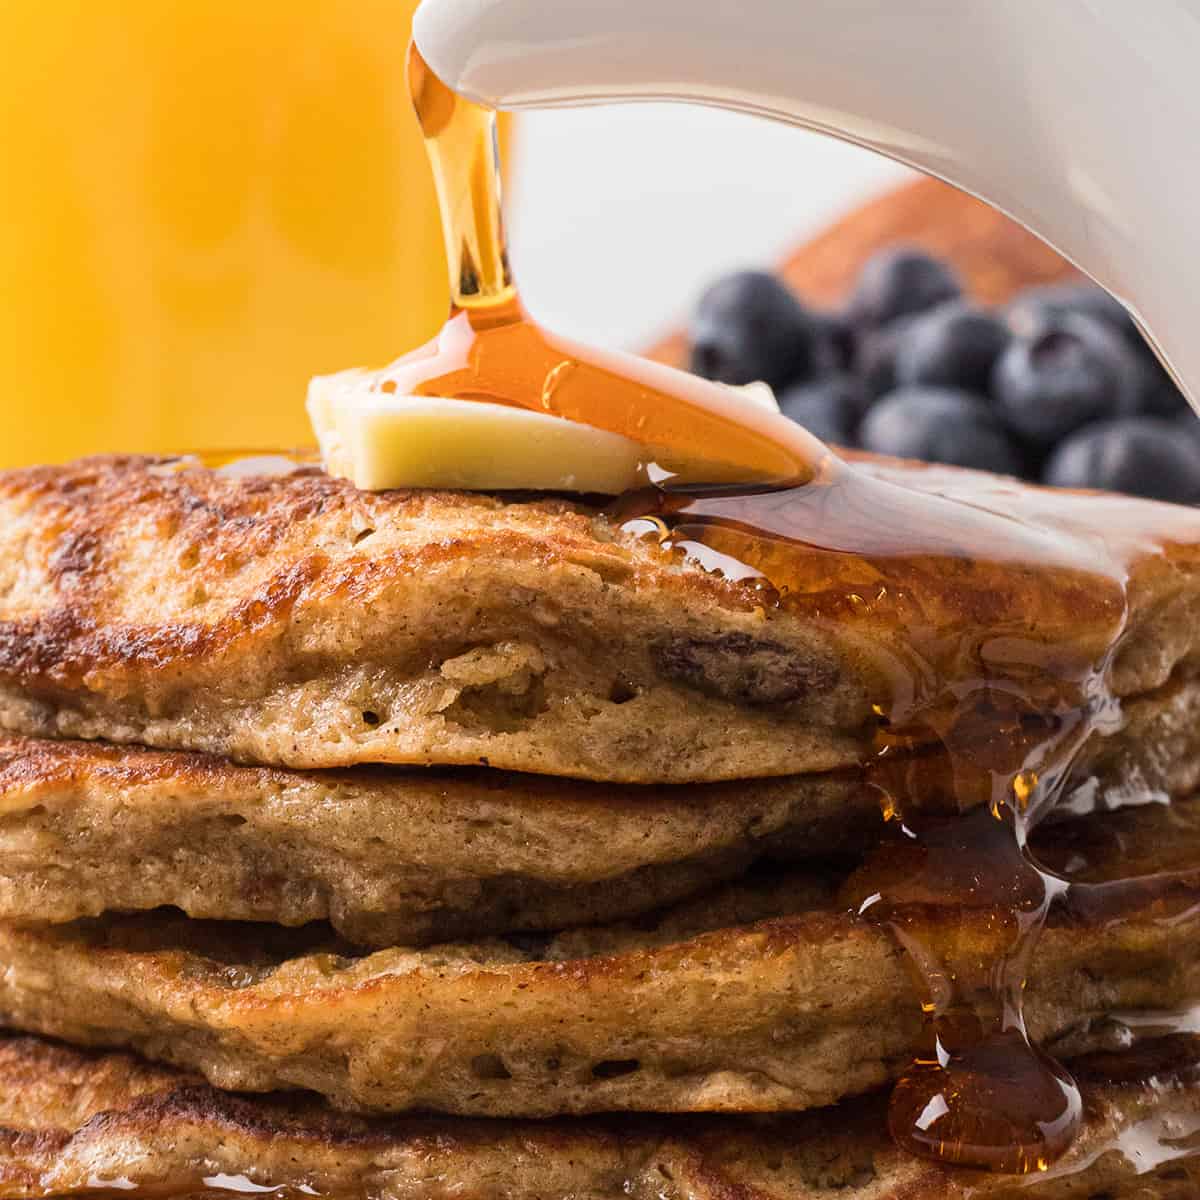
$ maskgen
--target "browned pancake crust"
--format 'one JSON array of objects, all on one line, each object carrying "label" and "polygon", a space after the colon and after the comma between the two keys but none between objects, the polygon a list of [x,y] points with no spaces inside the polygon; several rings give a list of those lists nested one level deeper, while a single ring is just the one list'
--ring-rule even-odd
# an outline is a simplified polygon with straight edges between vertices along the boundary
[{"label": "browned pancake crust", "polygon": [[[872,746],[884,666],[912,651],[914,603],[930,645],[972,626],[1004,631],[1082,663],[1101,662],[1118,629],[1125,629],[1110,681],[1118,696],[1144,695],[1191,668],[1200,634],[1200,513],[1115,497],[1060,497],[981,474],[879,464],[871,472],[920,490],[957,493],[1000,508],[1003,546],[952,545],[938,556],[902,555],[888,561],[888,601],[826,610],[828,588],[851,592],[862,562],[846,561],[847,578],[831,579],[829,556],[808,551],[815,592],[793,592],[790,610],[765,609],[755,586],[708,574],[613,526],[594,510],[557,500],[519,501],[456,492],[363,493],[313,471],[278,477],[233,477],[136,458],[109,458],[0,475],[0,724],[23,734],[96,738],[222,753],[237,759],[302,767],[344,766],[366,761],[472,764],[607,780],[679,782],[823,771],[857,763]],[[1074,538],[1067,566],[1037,557],[1046,524]],[[1098,581],[1129,573],[1128,605]]]},{"label": "browned pancake crust", "polygon": [[[159,1196],[210,1195],[206,1182],[242,1176],[258,1187],[301,1188],[354,1200],[446,1200],[453,1195],[493,1200],[854,1200],[966,1200],[967,1196],[1035,1200],[1192,1200],[1200,1183],[1193,1132],[1200,1124],[1200,1087],[1196,1079],[1194,1038],[1150,1043],[1137,1056],[1077,1064],[1085,1095],[1086,1123],[1078,1143],[1044,1180],[1016,1180],[942,1168],[903,1155],[887,1142],[882,1102],[872,1098],[820,1113],[766,1120],[654,1118],[518,1123],[438,1118],[368,1121],[329,1111],[301,1096],[248,1099],[215,1091],[198,1080],[118,1054],[95,1055],[27,1037],[0,1039],[0,1198],[22,1200],[76,1193],[116,1179]],[[1158,1149],[1164,1158],[1144,1175],[1116,1146],[1140,1144]]]},{"label": "browned pancake crust", "polygon": [[[884,1084],[909,1062],[920,1034],[920,999],[904,954],[884,929],[847,913],[836,879],[822,880],[809,870],[752,878],[633,924],[575,929],[552,938],[497,939],[354,956],[316,928],[288,932],[273,926],[220,926],[161,914],[52,927],[0,925],[0,1023],[85,1044],[128,1046],[204,1073],[216,1085],[249,1092],[299,1086],[322,1093],[342,1108],[382,1112],[428,1109],[469,1115],[542,1116],[605,1111],[779,1111],[821,1106]],[[1183,1007],[1200,1001],[1200,877],[1193,868],[1165,890],[1135,889],[1118,904],[1089,905],[1053,916],[1031,964],[1025,1011],[1034,1037],[1077,1052],[1088,1045],[1088,1022],[1111,1011]],[[993,910],[929,910],[923,914],[935,937],[951,931],[962,962],[988,961],[998,930]],[[1169,861],[1162,843],[1191,840],[1192,853],[1175,856],[1195,868],[1200,802],[1195,802],[1186,831],[1147,809],[1151,827],[1135,854]],[[1128,838],[1091,847],[1092,870],[1109,879],[1121,873]]]},{"label": "browned pancake crust", "polygon": [[533,929],[555,929],[629,917],[698,892],[740,872],[757,856],[777,848],[812,856],[855,850],[880,836],[879,794],[857,774],[802,776],[738,783],[635,788],[492,771],[381,768],[315,773],[235,766],[219,758],[77,742],[48,742],[0,735],[0,918],[60,922],[117,911],[173,906],[196,918],[277,922],[291,926],[327,919],[349,942],[379,947]]}]

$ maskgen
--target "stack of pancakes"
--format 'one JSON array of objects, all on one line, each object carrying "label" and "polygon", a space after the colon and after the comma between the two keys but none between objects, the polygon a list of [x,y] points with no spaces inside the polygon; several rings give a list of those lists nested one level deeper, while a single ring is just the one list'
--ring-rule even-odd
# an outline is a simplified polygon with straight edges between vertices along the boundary
[{"label": "stack of pancakes", "polygon": [[[1065,809],[1083,814],[1039,827],[1035,854],[1064,877],[1100,881],[1171,873],[1171,888],[1126,888],[1119,909],[1053,913],[1030,964],[1025,1013],[1034,1038],[1069,1063],[1085,1094],[1084,1131],[1069,1154],[1033,1183],[920,1162],[890,1145],[885,1116],[888,1085],[907,1069],[922,1036],[921,985],[891,932],[854,912],[847,883],[883,836],[879,791],[866,770],[878,733],[878,663],[910,646],[910,632],[882,611],[822,620],[764,607],[757,583],[708,572],[568,501],[422,492],[367,495],[313,470],[231,474],[184,460],[106,459],[2,475],[0,483],[0,978],[0,1196],[33,1196],[117,1186],[186,1195],[236,1184],[382,1197],[909,1198],[980,1195],[1192,1197],[1200,1183],[1200,1023],[1187,1015],[1200,996],[1200,734],[1200,514],[1149,503],[1080,495],[1054,503],[1057,526],[1127,572],[1120,648],[1107,667],[1114,704],[1075,757]],[[959,577],[919,598],[929,620],[951,634],[968,595],[1021,618],[1025,635],[1107,646],[1099,605],[1045,564],[997,572],[964,556]],[[883,465],[863,468],[925,491],[994,492],[999,485],[972,473]],[[969,943],[986,916],[949,907],[939,916]],[[939,746],[907,747],[909,774],[939,773]],[[1035,492],[1005,482],[1015,505]]]}]

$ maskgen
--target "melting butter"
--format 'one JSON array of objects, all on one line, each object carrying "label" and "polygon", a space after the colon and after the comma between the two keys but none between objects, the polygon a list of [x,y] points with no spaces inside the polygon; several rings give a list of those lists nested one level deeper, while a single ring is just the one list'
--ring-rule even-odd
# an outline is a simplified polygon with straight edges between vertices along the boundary
[{"label": "melting butter", "polygon": [[[474,490],[531,490],[618,495],[648,483],[647,466],[653,457],[648,447],[630,438],[551,414],[486,401],[410,395],[380,389],[378,378],[368,371],[349,371],[311,381],[307,405],[326,470],[366,491],[416,487]],[[778,412],[778,405],[768,384],[757,383],[729,390],[751,405]]]}]

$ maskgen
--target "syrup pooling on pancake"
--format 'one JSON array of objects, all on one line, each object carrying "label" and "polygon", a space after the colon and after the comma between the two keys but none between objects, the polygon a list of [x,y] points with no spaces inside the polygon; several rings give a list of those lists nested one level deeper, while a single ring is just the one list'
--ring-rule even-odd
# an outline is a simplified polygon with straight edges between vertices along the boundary
[{"label": "syrup pooling on pancake", "polygon": [[[494,114],[448,91],[412,48],[409,81],[439,190],[451,273],[452,314],[440,337],[376,378],[379,389],[517,405],[620,433],[646,446],[648,489],[619,498],[610,514],[617,522],[712,570],[758,581],[763,606],[860,631],[879,679],[877,761],[871,769],[888,825],[884,843],[847,886],[846,903],[893,930],[920,978],[928,1024],[927,1047],[894,1093],[890,1125],[900,1144],[923,1156],[1013,1173],[1044,1170],[1070,1146],[1083,1116],[1079,1091],[1066,1071],[1029,1043],[1022,1013],[1025,968],[1051,905],[1069,895],[1076,904],[1104,903],[1099,890],[1075,886],[1039,865],[1026,846],[1030,833],[1055,806],[1078,748],[1089,735],[1121,717],[1107,680],[1126,617],[1124,556],[1153,542],[1150,530],[1114,527],[1111,544],[1075,536],[1070,499],[1016,503],[999,488],[995,496],[954,496],[919,493],[841,460],[789,421],[737,407],[718,387],[566,343],[538,328],[522,307],[510,273],[501,222]],[[986,950],[964,955],[929,912],[948,907],[985,913],[994,936]],[[946,778],[937,781],[895,766],[898,751],[933,737],[949,750]],[[712,464],[711,486],[672,486],[679,459]],[[1053,567],[1054,589],[1039,586],[1024,569]]]},{"label": "syrup pooling on pancake", "polygon": [[256,477],[290,475],[298,472],[319,470],[321,466],[320,456],[315,451],[301,450],[288,451],[264,449],[260,450],[207,451],[182,455],[167,460],[150,470],[156,475],[171,475],[201,467],[227,478]]}]

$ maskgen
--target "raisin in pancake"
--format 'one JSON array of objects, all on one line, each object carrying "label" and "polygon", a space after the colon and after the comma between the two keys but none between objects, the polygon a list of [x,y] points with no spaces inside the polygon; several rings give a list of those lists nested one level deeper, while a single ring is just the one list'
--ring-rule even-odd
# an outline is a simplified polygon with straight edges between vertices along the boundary
[{"label": "raisin in pancake", "polygon": [[1068,1155],[1039,1178],[988,1176],[920,1161],[893,1148],[887,1137],[883,1098],[873,1097],[815,1113],[766,1119],[664,1117],[522,1123],[428,1117],[371,1121],[329,1111],[302,1095],[245,1098],[216,1091],[196,1079],[120,1054],[90,1054],[26,1037],[0,1038],[0,1194],[9,1200],[32,1200],[117,1185],[155,1195],[216,1197],[225,1188],[288,1189],[355,1200],[442,1200],[455,1195],[490,1200],[895,1200],[1016,1200],[1192,1200],[1200,1186],[1200,1089],[1196,1038],[1155,1040],[1126,1055],[1099,1055],[1074,1065],[1086,1102],[1083,1131]]},{"label": "raisin in pancake", "polygon": [[239,767],[217,758],[75,742],[50,742],[0,736],[0,917],[53,922],[172,905],[193,917],[300,924],[327,919],[344,938],[359,945],[386,946],[615,920],[694,894],[744,870],[755,856],[784,845],[811,856],[859,849],[880,835],[879,795],[857,772],[744,782],[637,789],[493,771],[366,768],[334,773]]},{"label": "raisin in pancake", "polygon": [[[321,1093],[341,1108],[380,1112],[426,1109],[469,1115],[540,1116],[623,1110],[767,1112],[823,1106],[882,1085],[908,1064],[920,1040],[920,998],[906,956],[883,927],[851,914],[843,880],[808,868],[751,877],[637,923],[356,955],[317,926],[299,930],[193,921],[163,913],[52,926],[0,925],[0,1024],[87,1045],[124,1046],[204,1073],[215,1085],[248,1092],[300,1087]],[[1169,886],[1119,884],[1117,894],[1055,911],[1031,961],[1025,1009],[1031,1033],[1052,1049],[1086,1050],[1090,1021],[1115,1010],[1178,1008],[1200,1002],[1200,801],[1170,809],[1127,810],[1119,838],[1092,838],[1082,856],[1090,879],[1112,880],[1149,863],[1191,867],[1169,877]],[[931,907],[921,912],[933,935],[950,934],[963,962],[990,962],[1008,934],[996,908]],[[1051,859],[1061,831],[1051,831],[1039,852]],[[1081,857],[1077,838],[1066,856]]]},{"label": "raisin in pancake", "polygon": [[[861,464],[881,502],[847,513],[868,549],[858,558],[798,547],[786,605],[769,605],[756,581],[708,572],[580,503],[436,492],[364,493],[311,469],[274,477],[232,476],[180,462],[110,457],[0,475],[0,725],[26,735],[95,738],[209,752],[269,765],[340,767],[365,762],[469,764],[612,781],[683,782],[824,771],[860,763],[874,747],[880,698],[895,695],[896,665],[954,651],[967,632],[992,662],[1068,661],[1076,677],[1100,669],[1104,687],[1123,700],[1152,697],[1171,682],[1192,690],[1200,632],[1200,512],[1145,501],[1050,492],[980,473],[882,462]],[[912,520],[903,498],[947,516],[946,497],[961,499],[946,527]],[[1119,716],[1109,705],[1103,734],[1118,737]],[[828,530],[828,512],[811,527]]]}]

